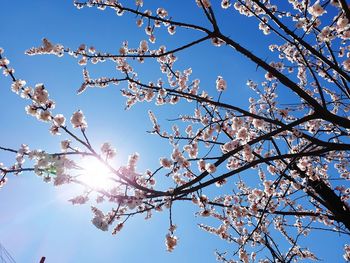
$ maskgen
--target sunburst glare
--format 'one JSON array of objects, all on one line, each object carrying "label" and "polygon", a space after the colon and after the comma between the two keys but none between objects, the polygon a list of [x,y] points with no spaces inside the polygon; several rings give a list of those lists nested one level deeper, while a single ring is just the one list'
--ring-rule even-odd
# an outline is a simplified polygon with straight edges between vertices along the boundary
[{"label": "sunburst glare", "polygon": [[112,185],[114,185],[112,178],[113,174],[107,166],[97,159],[93,157],[84,157],[79,163],[79,165],[82,169],[80,175],[79,173],[78,179],[92,188],[97,188],[101,189],[102,188],[106,189],[107,188],[111,188]]}]

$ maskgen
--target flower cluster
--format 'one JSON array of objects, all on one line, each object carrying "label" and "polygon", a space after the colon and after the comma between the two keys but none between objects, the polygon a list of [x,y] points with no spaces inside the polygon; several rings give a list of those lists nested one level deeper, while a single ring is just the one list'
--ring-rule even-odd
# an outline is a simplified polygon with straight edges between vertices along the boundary
[{"label": "flower cluster", "polygon": [[102,154],[106,156],[107,159],[111,159],[115,157],[116,153],[116,149],[111,146],[112,145],[108,143],[104,143],[103,145],[102,143],[101,150]]},{"label": "flower cluster", "polygon": [[73,127],[74,128],[86,129],[87,127],[87,121],[86,123],[85,117],[82,111],[81,110],[77,110],[79,111],[74,112],[70,120]]}]

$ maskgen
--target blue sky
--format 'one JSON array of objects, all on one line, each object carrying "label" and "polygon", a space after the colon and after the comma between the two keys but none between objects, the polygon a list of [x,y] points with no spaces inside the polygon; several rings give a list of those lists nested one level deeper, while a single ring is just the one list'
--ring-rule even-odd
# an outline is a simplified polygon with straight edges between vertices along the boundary
[{"label": "blue sky", "polygon": [[[150,107],[160,119],[173,118],[182,113],[178,107],[155,107],[151,104],[142,104],[124,112],[125,100],[120,94],[119,89],[113,86],[103,90],[93,89],[77,97],[76,92],[82,81],[82,69],[72,57],[37,56],[31,57],[24,55],[25,49],[40,45],[42,37],[46,37],[55,43],[61,43],[68,47],[76,48],[81,44],[93,45],[98,49],[116,53],[123,40],[128,40],[130,46],[137,46],[145,36],[142,29],[136,28],[134,16],[117,17],[113,12],[90,9],[77,10],[70,1],[49,1],[1,0],[1,10],[0,45],[16,70],[16,76],[26,80],[28,84],[44,83],[57,104],[55,112],[68,116],[79,108],[83,110],[89,123],[88,134],[92,141],[97,146],[106,141],[111,141],[118,151],[118,162],[125,163],[129,154],[138,151],[141,157],[139,165],[140,170],[157,167],[159,157],[169,154],[171,149],[167,143],[145,132],[152,128],[146,112]],[[168,212],[157,213],[148,222],[141,216],[133,218],[116,237],[96,229],[90,222],[91,214],[89,205],[73,207],[67,200],[74,195],[77,188],[69,186],[57,188],[46,184],[34,174],[26,173],[16,177],[11,176],[7,185],[0,192],[0,241],[18,262],[38,262],[41,256],[46,256],[48,262],[215,262],[214,253],[215,247],[221,251],[231,249],[225,242],[200,230],[195,224],[203,222],[202,218],[195,217],[196,210],[189,204],[177,204],[174,209],[174,220],[178,227],[179,244],[173,253],[166,252],[164,242],[168,227]],[[194,77],[201,78],[202,88],[212,90],[217,76],[222,74],[232,88],[224,96],[240,106],[252,94],[245,85],[247,79],[261,80],[263,75],[255,66],[225,47],[218,49],[205,43],[197,47],[182,52],[176,65],[181,69],[192,67]],[[59,150],[59,141],[66,138],[50,136],[47,125],[25,114],[24,107],[27,103],[10,91],[10,80],[0,75],[0,145],[17,149],[21,143],[26,143],[33,149],[38,148],[54,152]],[[257,30],[247,31],[256,27],[254,20],[230,16],[219,10],[219,22],[224,30],[249,48],[268,57],[269,52],[261,48],[272,41]],[[343,239],[336,236],[327,234],[312,234],[308,242],[328,243],[328,245],[319,245],[315,251],[327,262],[333,259],[340,261]],[[207,23],[193,1],[186,6],[176,6],[170,1],[163,1],[162,5],[170,11],[172,16],[178,20]],[[195,37],[192,32],[184,31],[173,37],[160,33],[156,45],[165,44],[170,47],[174,47],[183,40]],[[145,66],[138,66],[140,78],[146,81],[157,79],[160,75],[157,64],[147,62]],[[112,64],[106,63],[100,66],[89,67],[92,77],[109,76],[116,74]],[[0,151],[0,160],[6,164],[13,161],[13,157]],[[186,105],[181,111],[188,110]]]}]

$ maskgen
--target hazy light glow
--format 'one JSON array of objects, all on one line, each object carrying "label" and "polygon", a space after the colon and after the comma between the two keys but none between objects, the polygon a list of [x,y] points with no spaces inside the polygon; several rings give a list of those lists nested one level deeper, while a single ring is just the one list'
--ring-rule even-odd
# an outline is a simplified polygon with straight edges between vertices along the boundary
[{"label": "hazy light glow", "polygon": [[113,184],[113,180],[112,182],[111,177],[113,177],[113,173],[110,171],[108,167],[94,157],[84,157],[78,166],[82,167],[81,174],[78,178],[80,180],[84,183],[93,188],[110,188]]}]

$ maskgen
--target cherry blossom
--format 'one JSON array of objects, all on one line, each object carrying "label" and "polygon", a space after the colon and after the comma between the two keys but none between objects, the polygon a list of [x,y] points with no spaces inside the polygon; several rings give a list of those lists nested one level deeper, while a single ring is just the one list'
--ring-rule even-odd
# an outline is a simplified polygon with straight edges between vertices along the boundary
[{"label": "cherry blossom", "polygon": [[[74,3],[77,8],[111,9],[116,16],[131,14],[140,30],[140,39],[134,43],[127,41],[117,44],[115,53],[109,53],[84,43],[72,48],[43,39],[41,44],[26,51],[28,55],[52,54],[60,58],[64,53],[84,66],[81,86],[76,88],[79,95],[94,88],[120,88],[127,110],[142,102],[155,106],[148,113],[150,123],[148,132],[164,140],[170,151],[155,158],[156,167],[140,171],[138,163],[144,160],[136,153],[130,153],[127,163],[118,167],[111,159],[117,154],[112,142],[99,145],[86,133],[87,123],[83,110],[74,111],[70,119],[73,128],[66,126],[66,119],[62,113],[55,113],[55,108],[62,110],[49,95],[49,87],[41,83],[31,86],[17,76],[9,61],[0,48],[0,66],[3,72],[12,82],[10,89],[26,101],[25,111],[47,125],[50,133],[63,136],[60,140],[61,152],[53,153],[43,150],[32,150],[24,143],[16,150],[0,145],[0,150],[15,156],[12,165],[0,164],[0,187],[4,187],[10,175],[31,171],[47,182],[59,186],[65,184],[78,184],[84,188],[83,192],[69,200],[74,205],[109,202],[113,208],[102,211],[98,207],[92,206],[92,224],[102,231],[112,230],[116,235],[132,217],[142,214],[147,219],[151,219],[155,211],[169,214],[169,230],[165,235],[165,248],[171,253],[178,244],[178,237],[174,235],[174,202],[192,202],[200,219],[213,225],[198,224],[199,228],[229,243],[231,253],[216,251],[217,259],[223,262],[255,262],[281,262],[319,259],[313,252],[302,245],[312,231],[326,231],[341,235],[349,235],[350,226],[349,119],[350,54],[348,41],[350,37],[350,12],[346,1],[287,1],[284,5],[278,2],[253,0],[223,1],[196,0],[192,2],[197,12],[203,15],[206,23],[199,24],[178,20],[172,12],[161,7],[149,9],[143,1],[88,0]],[[257,67],[257,77],[247,80],[244,90],[234,87],[235,99],[229,96],[231,80],[216,73],[214,79],[201,81],[193,65],[184,66],[176,61],[181,60],[181,52],[202,43],[218,53],[225,49],[231,50]],[[272,41],[264,50],[269,56],[257,49],[253,51],[242,41],[224,31],[219,9],[233,19],[255,19],[258,35]],[[94,158],[112,174],[111,184],[105,190],[82,181],[79,160],[87,156]],[[113,64],[114,76],[93,76],[96,65],[108,61]],[[140,69],[147,62],[156,64],[160,74],[154,78],[143,76]],[[157,115],[157,106],[166,105],[176,117],[170,126],[161,115]],[[166,37],[175,46],[156,43],[166,36],[157,37],[161,30],[168,32]],[[193,37],[187,43],[179,36],[185,28]],[[240,92],[251,92],[245,105],[240,98]],[[344,246],[344,260],[350,260],[349,244]]]}]

